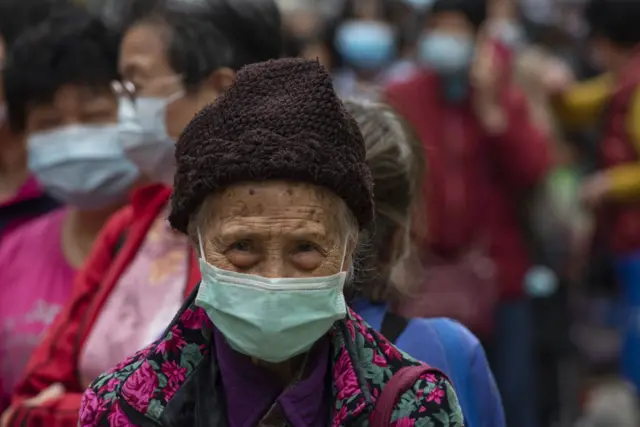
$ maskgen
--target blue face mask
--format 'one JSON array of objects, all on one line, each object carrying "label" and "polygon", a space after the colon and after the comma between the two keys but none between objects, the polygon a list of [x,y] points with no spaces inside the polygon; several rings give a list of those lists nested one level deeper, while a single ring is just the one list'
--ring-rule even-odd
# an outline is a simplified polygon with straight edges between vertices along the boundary
[{"label": "blue face mask", "polygon": [[140,97],[132,101],[126,97],[120,98],[120,119],[121,129],[120,138],[121,144],[127,156],[139,169],[144,175],[156,181],[169,185],[173,185],[173,177],[176,169],[174,156],[175,142],[169,135],[166,128],[166,122],[167,106],[172,102],[182,96],[182,91],[168,98],[152,97]]},{"label": "blue face mask", "polygon": [[208,263],[204,258],[201,237],[200,242],[200,254],[199,264],[202,277],[195,304],[204,309],[215,326],[224,336],[231,348],[240,353],[271,363],[279,363],[309,350],[317,340],[327,333],[335,322],[346,317],[347,311],[343,291],[347,273],[342,271],[334,275],[321,277],[299,278],[268,278],[220,269]]},{"label": "blue face mask", "polygon": [[434,0],[404,0],[405,3],[409,6],[415,10],[419,12],[423,12],[427,10],[431,7],[434,2]]},{"label": "blue face mask", "polygon": [[82,209],[100,209],[125,200],[131,187],[139,177],[138,169],[126,157],[119,143],[119,126],[115,124],[103,125],[75,125],[33,134],[27,139],[29,169],[48,192],[54,197],[64,203]]},{"label": "blue face mask", "polygon": [[474,46],[473,39],[469,37],[457,36],[439,32],[432,32],[423,35],[419,41],[418,60],[425,66],[432,69],[442,75],[459,75],[467,72],[469,66],[474,52]]},{"label": "blue face mask", "polygon": [[394,58],[396,53],[395,38],[394,32],[390,26],[382,23],[369,21],[351,21],[341,25],[337,32],[335,41],[337,49],[347,63],[357,69],[370,70],[378,70],[389,64]]}]

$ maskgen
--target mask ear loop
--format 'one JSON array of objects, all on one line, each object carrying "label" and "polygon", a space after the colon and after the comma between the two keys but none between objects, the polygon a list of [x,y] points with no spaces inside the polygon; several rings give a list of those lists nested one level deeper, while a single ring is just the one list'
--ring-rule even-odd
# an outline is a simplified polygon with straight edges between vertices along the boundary
[{"label": "mask ear loop", "polygon": [[346,259],[346,251],[349,241],[349,239],[346,239],[345,242],[343,250],[343,254],[341,266],[339,272],[342,273]]},{"label": "mask ear loop", "polygon": [[197,230],[198,243],[200,254],[200,258],[204,261],[206,262],[205,254],[204,251],[202,235],[200,229],[198,225]]}]

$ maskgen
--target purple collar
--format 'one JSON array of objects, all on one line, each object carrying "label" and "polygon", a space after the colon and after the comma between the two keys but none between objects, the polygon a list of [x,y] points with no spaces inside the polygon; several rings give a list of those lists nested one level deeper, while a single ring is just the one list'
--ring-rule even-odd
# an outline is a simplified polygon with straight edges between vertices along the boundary
[{"label": "purple collar", "polygon": [[292,427],[322,427],[326,426],[330,408],[326,390],[330,343],[328,337],[321,339],[310,352],[303,366],[304,375],[301,380],[284,389],[274,378],[272,374],[254,364],[249,357],[238,353],[231,349],[221,333],[214,327],[214,344],[218,366],[220,370],[224,392],[226,397],[227,415],[230,427],[256,426],[274,403],[278,403]]}]

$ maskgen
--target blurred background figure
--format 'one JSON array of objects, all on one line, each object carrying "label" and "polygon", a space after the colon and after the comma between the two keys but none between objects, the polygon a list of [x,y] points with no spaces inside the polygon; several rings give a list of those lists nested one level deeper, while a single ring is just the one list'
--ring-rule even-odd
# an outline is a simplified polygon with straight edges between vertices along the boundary
[{"label": "blurred background figure", "polygon": [[365,101],[346,101],[345,106],[357,121],[363,134],[367,155],[366,159],[372,173],[376,206],[375,232],[360,236],[362,251],[356,256],[362,275],[356,278],[358,292],[351,304],[354,309],[364,320],[407,353],[446,373],[457,386],[456,391],[464,414],[466,426],[506,426],[500,396],[480,342],[472,333],[459,323],[445,318],[423,319],[407,319],[389,311],[389,302],[393,303],[405,291],[391,282],[392,270],[411,248],[411,219],[414,208],[419,202],[424,164],[422,147],[417,139],[402,124],[400,119],[386,106]]},{"label": "blurred background figure", "polygon": [[536,426],[534,331],[531,303],[523,284],[525,275],[532,265],[518,214],[523,197],[543,181],[552,164],[547,133],[533,121],[522,93],[511,83],[505,66],[507,58],[484,25],[489,10],[486,2],[471,0],[435,0],[419,39],[417,56],[421,69],[414,77],[386,89],[385,98],[415,129],[424,146],[428,165],[424,178],[424,196],[427,206],[428,232],[416,255],[414,293],[401,301],[397,308],[399,312],[412,317],[448,316],[458,318],[486,341],[490,360],[503,398],[508,425]]},{"label": "blurred background figure", "polygon": [[[14,133],[9,123],[4,87],[0,82],[0,243],[3,239],[3,234],[27,220],[50,211],[58,206],[58,202],[44,193],[34,177],[30,175],[27,165],[27,150],[23,135]],[[8,52],[21,33],[30,26],[35,25],[47,18],[56,2],[41,0],[14,1],[8,0],[0,3],[0,70],[4,69]],[[7,407],[9,395],[6,390],[10,387],[3,384],[11,380],[4,380],[0,373],[0,413]],[[0,319],[0,341],[4,341],[6,331],[9,327]],[[0,356],[0,364],[2,364],[2,356]]]},{"label": "blurred background figure", "polygon": [[69,296],[76,273],[85,260],[106,219],[126,201],[130,190],[137,182],[139,174],[120,146],[118,129],[118,102],[110,84],[117,79],[117,51],[118,37],[80,7],[70,5],[58,6],[49,19],[23,33],[12,46],[7,56],[3,73],[8,119],[13,133],[24,136],[27,146],[29,171],[47,191],[64,206],[21,225],[3,236],[0,246],[0,307],[2,327],[0,346],[1,376],[5,395],[10,395],[33,351]]},{"label": "blurred background figure", "polygon": [[333,55],[334,83],[340,96],[373,100],[379,99],[379,88],[391,80],[401,78],[409,74],[413,68],[411,62],[403,60],[403,52],[407,35],[400,26],[395,25],[397,22],[400,6],[397,2],[386,0],[344,0],[341,13],[330,31],[330,45]]},{"label": "blurred background figure", "polygon": [[[2,239],[2,234],[26,220],[50,211],[58,205],[56,201],[44,194],[34,177],[30,175],[27,165],[27,153],[25,141],[22,135],[12,130],[9,122],[4,88],[0,85],[0,239]],[[29,27],[37,24],[49,16],[51,10],[56,8],[61,1],[51,0],[30,0],[22,1],[7,0],[0,3],[0,70],[5,67],[8,53],[16,40],[23,31]]]},{"label": "blurred background figure", "polygon": [[640,133],[638,122],[640,115],[640,102],[637,94],[639,81],[640,59],[637,54],[640,32],[635,24],[640,17],[640,3],[615,0],[590,0],[585,7],[585,16],[590,32],[591,58],[595,66],[606,73],[596,79],[569,87],[556,96],[555,101],[559,116],[568,124],[575,126],[587,126],[594,123],[601,123],[602,129],[595,156],[597,167],[593,173],[585,179],[580,194],[583,201],[595,213],[597,220],[596,238],[598,244],[606,248],[619,286],[623,313],[621,326],[623,331],[621,366],[624,375],[634,386],[636,390],[640,389],[640,293],[638,285],[640,278],[640,236],[639,232],[640,210],[638,203],[640,195],[640,164],[638,160]]}]

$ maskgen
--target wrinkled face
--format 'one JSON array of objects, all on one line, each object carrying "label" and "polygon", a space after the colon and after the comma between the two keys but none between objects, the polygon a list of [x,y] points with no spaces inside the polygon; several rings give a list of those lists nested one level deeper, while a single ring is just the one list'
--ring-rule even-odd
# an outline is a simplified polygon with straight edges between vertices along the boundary
[{"label": "wrinkled face", "polygon": [[40,103],[29,106],[26,112],[25,134],[54,130],[63,127],[75,125],[100,125],[117,122],[118,107],[116,98],[108,86],[100,89],[70,84],[62,86],[55,94],[50,103]]},{"label": "wrinkled face", "polygon": [[332,275],[348,269],[357,238],[357,232],[345,219],[346,207],[343,201],[329,191],[313,185],[280,181],[268,181],[260,183],[243,183],[234,185],[206,200],[197,218],[206,261],[218,268],[273,278],[314,277]]}]

